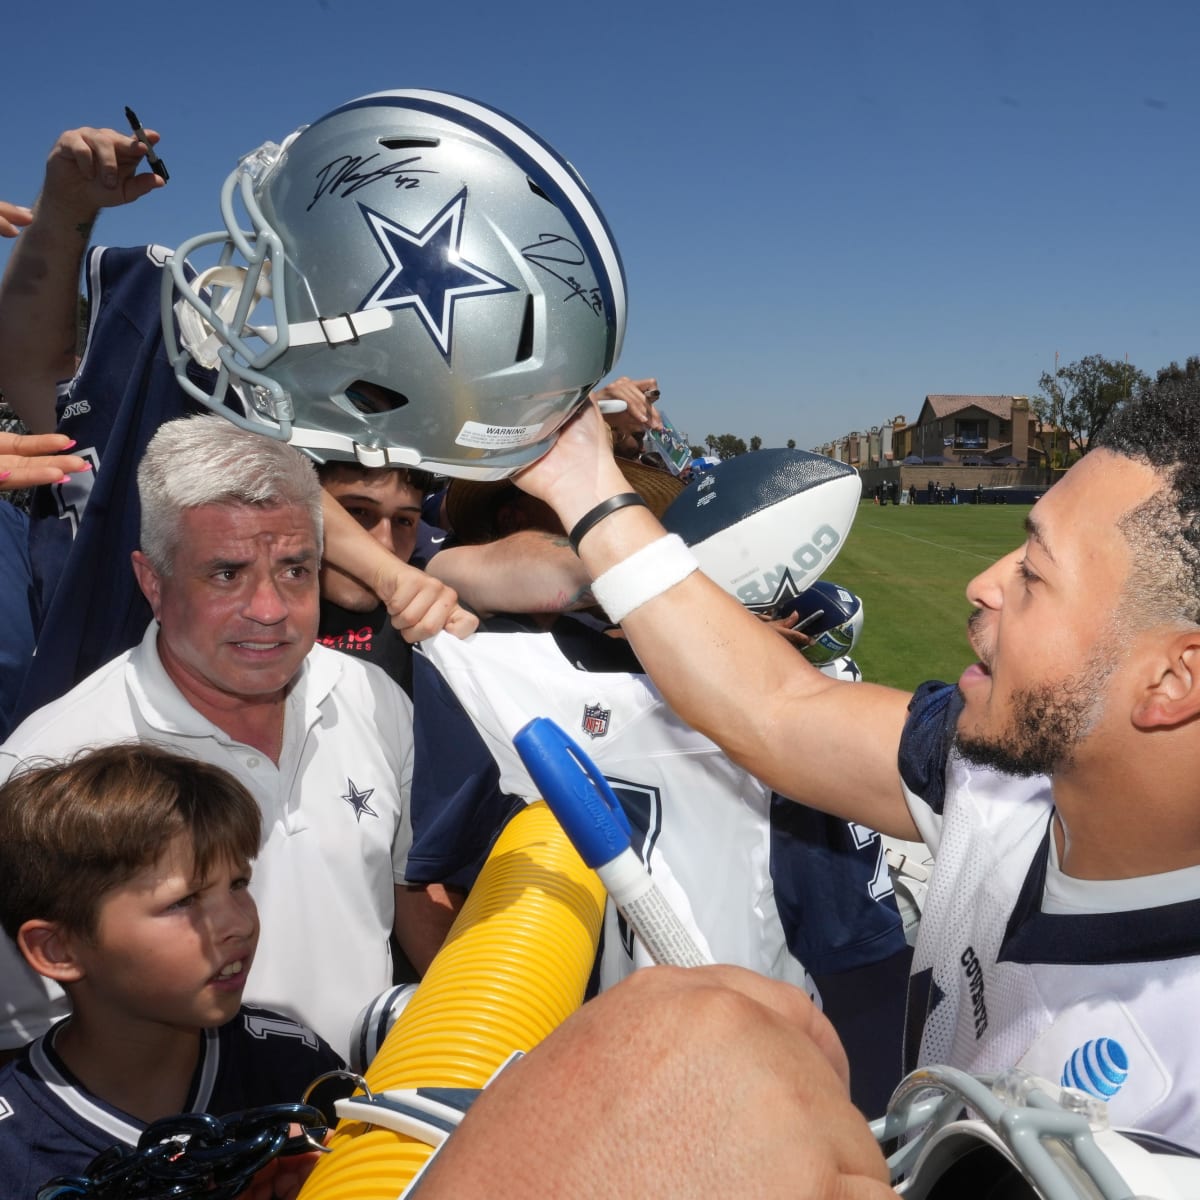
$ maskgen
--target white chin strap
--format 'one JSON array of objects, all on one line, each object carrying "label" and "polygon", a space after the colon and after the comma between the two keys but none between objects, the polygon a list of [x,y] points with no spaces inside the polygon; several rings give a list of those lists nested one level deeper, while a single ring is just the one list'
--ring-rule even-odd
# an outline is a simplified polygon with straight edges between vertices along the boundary
[{"label": "white chin strap", "polygon": [[[392,323],[392,312],[384,308],[372,308],[288,325],[286,346],[294,347],[323,343],[331,346],[359,341],[362,336],[389,328]],[[213,323],[184,298],[174,305],[179,327],[181,342],[195,362],[205,369],[216,369],[219,364],[218,350],[227,342],[218,333]],[[228,290],[212,311],[217,321],[226,328],[235,314],[246,283],[247,269],[233,265],[214,266],[198,274],[191,285],[198,295],[215,286]],[[270,264],[265,262],[255,284],[255,304],[271,296]],[[273,346],[278,340],[278,328],[274,326],[254,326],[249,324],[242,330]]]}]

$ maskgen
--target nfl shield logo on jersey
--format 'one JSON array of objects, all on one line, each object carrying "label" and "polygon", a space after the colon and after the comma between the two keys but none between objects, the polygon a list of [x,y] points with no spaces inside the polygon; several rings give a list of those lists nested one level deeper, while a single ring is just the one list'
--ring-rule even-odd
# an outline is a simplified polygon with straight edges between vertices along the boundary
[{"label": "nfl shield logo on jersey", "polygon": [[593,705],[585,705],[581,727],[583,732],[593,739],[607,735],[611,714],[611,710],[604,708],[598,704]]}]

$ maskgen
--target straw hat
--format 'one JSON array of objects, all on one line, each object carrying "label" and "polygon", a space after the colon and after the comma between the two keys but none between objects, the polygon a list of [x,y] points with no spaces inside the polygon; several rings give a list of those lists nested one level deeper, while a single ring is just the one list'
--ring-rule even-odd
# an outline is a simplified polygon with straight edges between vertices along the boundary
[{"label": "straw hat", "polygon": [[[446,499],[446,517],[457,540],[465,544],[477,544],[492,541],[502,536],[495,519],[503,505],[521,496],[523,505],[531,500],[510,481],[481,482],[454,477],[450,483]],[[631,489],[641,495],[652,513],[659,518],[683,488],[683,484],[668,471],[649,467],[631,460],[622,459],[617,462]],[[537,525],[561,533],[561,525],[547,507]]]}]

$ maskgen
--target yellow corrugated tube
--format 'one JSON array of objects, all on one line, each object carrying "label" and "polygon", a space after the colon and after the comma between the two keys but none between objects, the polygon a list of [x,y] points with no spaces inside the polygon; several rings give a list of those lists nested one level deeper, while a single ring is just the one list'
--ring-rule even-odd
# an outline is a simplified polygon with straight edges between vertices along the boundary
[{"label": "yellow corrugated tube", "polygon": [[[436,1087],[482,1087],[514,1050],[529,1050],[580,1006],[597,949],[606,892],[593,871],[585,866],[544,801],[521,810],[501,834],[444,945],[364,1075],[372,1093],[399,1088]],[[341,1120],[331,1142],[332,1152],[323,1157],[300,1193],[300,1200],[395,1200],[432,1154],[432,1148],[405,1135],[351,1120]]]}]

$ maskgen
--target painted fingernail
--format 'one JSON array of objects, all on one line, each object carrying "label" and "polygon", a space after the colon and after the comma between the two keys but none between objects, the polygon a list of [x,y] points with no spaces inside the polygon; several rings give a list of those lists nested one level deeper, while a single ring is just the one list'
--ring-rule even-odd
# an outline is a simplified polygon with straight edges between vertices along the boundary
[{"label": "painted fingernail", "polygon": [[11,471],[4,471],[0,473],[0,481],[8,478],[12,473]]},{"label": "painted fingernail", "polygon": [[77,439],[70,439],[67,444],[64,448],[68,450],[74,447],[77,443]]}]

